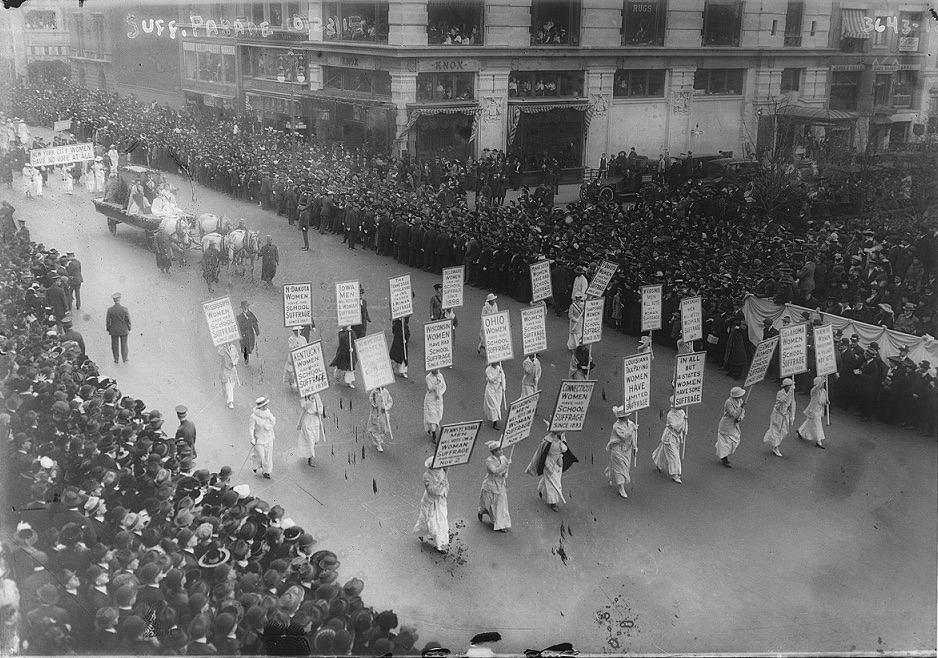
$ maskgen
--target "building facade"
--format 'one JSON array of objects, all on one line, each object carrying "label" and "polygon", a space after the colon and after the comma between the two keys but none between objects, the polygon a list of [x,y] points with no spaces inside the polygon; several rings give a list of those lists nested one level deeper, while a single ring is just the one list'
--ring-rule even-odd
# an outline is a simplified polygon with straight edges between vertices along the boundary
[{"label": "building facade", "polygon": [[[67,64],[69,52],[69,22],[66,9],[67,5],[59,0],[37,0],[17,10],[7,10],[0,13],[0,69],[18,78],[30,76],[30,70],[37,77],[45,70],[49,70],[49,65],[35,64],[42,62],[61,62]],[[65,67],[61,65],[63,72]]]}]

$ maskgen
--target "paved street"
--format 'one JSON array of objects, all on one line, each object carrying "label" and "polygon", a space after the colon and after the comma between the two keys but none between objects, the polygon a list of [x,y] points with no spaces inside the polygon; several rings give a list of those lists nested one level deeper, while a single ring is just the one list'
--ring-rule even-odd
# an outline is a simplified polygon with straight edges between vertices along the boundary
[{"label": "paved street", "polygon": [[[751,394],[732,471],[719,465],[713,446],[724,399],[735,382],[708,365],[703,404],[692,408],[682,487],[656,471],[650,458],[663,426],[675,353],[657,346],[653,372],[653,408],[640,412],[640,451],[628,500],[622,500],[603,478],[613,405],[621,398],[621,357],[634,353],[637,339],[608,331],[595,349],[597,388],[585,431],[567,437],[580,462],[562,478],[568,503],[553,513],[536,495],[536,479],[522,474],[545,428],[537,419],[533,436],[516,447],[509,484],[512,531],[501,535],[475,519],[486,451],[480,442],[496,438],[495,430],[484,428],[470,465],[450,469],[451,554],[441,558],[411,534],[422,489],[423,462],[433,448],[422,427],[423,375],[422,323],[428,320],[434,275],[412,271],[416,313],[412,320],[411,378],[392,385],[394,443],[380,456],[364,441],[368,404],[363,390],[331,389],[321,394],[327,409],[327,444],[317,446],[316,469],[293,457],[299,402],[282,381],[289,331],[282,326],[281,291],[240,280],[210,297],[199,272],[199,252],[191,252],[189,265],[161,275],[138,230],[122,225],[113,236],[83,189],[67,197],[57,176],[41,200],[12,195],[18,218],[26,219],[34,239],[63,251],[74,250],[84,267],[83,307],[74,324],[105,375],[116,378],[122,390],[171,416],[174,405],[185,403],[199,431],[199,465],[215,470],[228,463],[253,492],[277,505],[340,557],[342,578],[363,577],[366,604],[391,609],[419,630],[419,647],[432,638],[459,653],[474,633],[499,630],[498,652],[518,652],[567,640],[584,652],[843,651],[933,650],[935,646],[936,500],[938,493],[935,441],[834,410],[825,452],[793,438],[782,443],[783,460],[773,456],[762,442],[776,388],[766,381]],[[386,280],[409,270],[370,251],[349,251],[339,238],[311,232],[311,251],[301,252],[302,238],[284,219],[174,177],[180,206],[189,212],[226,214],[273,238],[282,258],[275,283],[314,282],[316,320],[328,363],[336,348],[334,282],[360,278],[373,320],[368,333],[384,330],[391,342]],[[234,411],[227,408],[200,302],[230,292],[233,304],[248,298],[260,322],[259,354],[242,372]],[[475,351],[485,290],[466,288],[466,305],[459,311],[455,368],[446,372],[445,423],[481,418],[485,362]],[[248,453],[247,420],[256,397],[268,395],[279,421],[273,481],[262,480],[242,465]],[[549,416],[559,382],[567,373],[566,322],[550,313],[539,419]],[[133,319],[129,364],[111,361],[103,317],[114,291],[120,291]],[[521,358],[505,364],[510,397],[520,394]],[[502,296],[497,302],[518,322],[520,304]],[[798,425],[808,398],[798,396]]]}]

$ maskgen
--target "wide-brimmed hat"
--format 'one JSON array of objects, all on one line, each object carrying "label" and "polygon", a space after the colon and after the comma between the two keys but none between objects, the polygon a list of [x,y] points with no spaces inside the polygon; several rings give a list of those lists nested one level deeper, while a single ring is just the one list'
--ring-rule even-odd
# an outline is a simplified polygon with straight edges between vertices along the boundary
[{"label": "wide-brimmed hat", "polygon": [[[491,451],[495,451],[501,447],[500,441],[493,440],[485,442],[486,447]],[[432,456],[430,460],[432,464]]]},{"label": "wide-brimmed hat", "polygon": [[826,377],[824,376],[816,376],[813,381],[813,386],[818,386],[825,383],[826,381]]},{"label": "wide-brimmed hat", "polygon": [[434,460],[434,456],[432,455],[426,459],[424,463],[425,467],[425,468],[430,469],[432,466]]},{"label": "wide-brimmed hat", "polygon": [[224,547],[212,546],[198,561],[199,566],[206,568],[214,568],[228,561],[230,557],[230,551]]},{"label": "wide-brimmed hat", "polygon": [[790,386],[794,385],[794,380],[790,378],[785,378],[782,382],[782,386]]},{"label": "wide-brimmed hat", "polygon": [[494,293],[489,293],[486,298],[486,302],[494,301],[498,298],[497,297]]},{"label": "wide-brimmed hat", "polygon": [[625,410],[623,405],[621,406],[613,406],[612,409],[613,412],[617,418],[623,418],[628,416],[628,414]]},{"label": "wide-brimmed hat", "polygon": [[737,386],[732,388],[730,392],[730,396],[734,398],[739,398],[743,397],[746,393],[745,389]]},{"label": "wide-brimmed hat", "polygon": [[255,408],[258,409],[266,408],[269,404],[270,400],[265,397],[258,397],[255,402]]}]

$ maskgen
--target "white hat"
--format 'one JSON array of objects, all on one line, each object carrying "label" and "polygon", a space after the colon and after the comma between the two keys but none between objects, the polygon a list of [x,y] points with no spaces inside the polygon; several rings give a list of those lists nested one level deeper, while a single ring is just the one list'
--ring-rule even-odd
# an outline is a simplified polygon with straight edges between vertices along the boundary
[{"label": "white hat", "polygon": [[301,331],[302,327],[303,326],[297,325],[292,327],[292,331]]},{"label": "white hat", "polygon": [[267,407],[270,401],[267,397],[258,397],[255,402],[255,408],[259,409]]},{"label": "white hat", "polygon": [[486,447],[491,451],[501,448],[501,441],[492,440],[485,443]]},{"label": "white hat", "polygon": [[640,344],[647,344],[651,342],[652,340],[651,336],[646,335],[642,335],[640,339]]},{"label": "white hat", "polygon": [[794,383],[793,379],[789,378],[785,378],[782,382],[782,386],[790,386],[794,385]]},{"label": "white hat", "polygon": [[624,404],[619,406],[613,406],[612,409],[613,413],[615,414],[617,418],[623,418],[628,416],[628,413],[624,409]]},{"label": "white hat", "polygon": [[494,293],[489,293],[486,298],[486,302],[494,301],[498,298],[497,297]]},{"label": "white hat", "polygon": [[245,498],[250,495],[250,489],[249,485],[245,484],[235,485],[232,489],[239,495],[239,498]]},{"label": "white hat", "polygon": [[427,469],[431,469],[434,459],[434,455],[431,455],[431,456],[426,459],[428,460],[425,460],[424,464]]},{"label": "white hat", "polygon": [[746,393],[745,389],[737,386],[732,388],[730,392],[730,396],[734,398],[739,398],[743,397]]}]

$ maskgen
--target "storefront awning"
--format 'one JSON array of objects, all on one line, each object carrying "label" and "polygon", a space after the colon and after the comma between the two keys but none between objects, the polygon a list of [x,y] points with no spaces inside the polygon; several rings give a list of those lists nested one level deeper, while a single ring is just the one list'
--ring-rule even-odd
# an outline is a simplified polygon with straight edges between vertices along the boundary
[{"label": "storefront awning", "polygon": [[358,96],[350,94],[344,94],[340,92],[333,92],[315,91],[308,97],[313,101],[350,103],[354,104],[376,106],[385,106],[392,107],[393,105],[390,99]]},{"label": "storefront awning", "polygon": [[778,116],[784,116],[818,122],[825,122],[829,123],[833,122],[854,121],[858,120],[858,114],[854,112],[797,106],[785,106],[780,108],[776,111]]},{"label": "storefront awning", "polygon": [[403,140],[405,135],[410,131],[421,117],[426,117],[441,114],[464,114],[472,116],[473,120],[470,142],[474,141],[477,137],[482,108],[474,104],[455,106],[439,106],[410,108],[410,113],[407,124],[396,136],[395,141],[399,142]]},{"label": "storefront awning", "polygon": [[541,113],[559,109],[566,110],[573,110],[585,112],[585,122],[587,130],[595,110],[594,105],[582,99],[578,99],[573,102],[554,101],[550,102],[523,103],[509,102],[509,121],[507,142],[509,146],[514,142],[521,113],[532,114]]},{"label": "storefront awning", "polygon": [[866,11],[862,9],[842,9],[842,21],[843,27],[842,36],[848,38],[867,39],[871,37],[871,32],[865,31],[865,25]]}]

